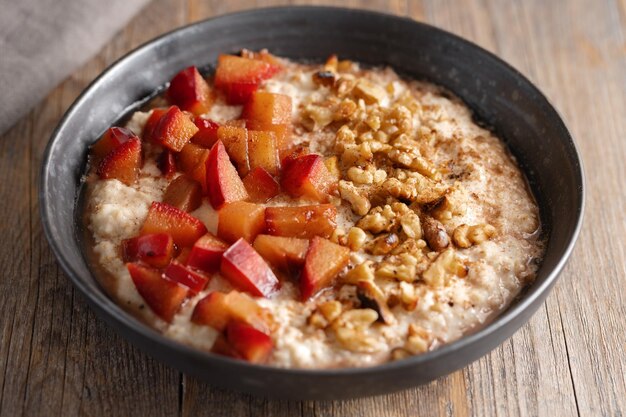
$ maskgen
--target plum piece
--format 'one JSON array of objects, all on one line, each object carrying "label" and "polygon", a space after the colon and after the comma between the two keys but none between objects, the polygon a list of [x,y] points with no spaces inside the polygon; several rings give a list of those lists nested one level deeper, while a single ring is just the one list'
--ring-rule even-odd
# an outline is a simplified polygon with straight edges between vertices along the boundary
[{"label": "plum piece", "polygon": [[260,131],[250,130],[248,133],[248,154],[250,169],[254,169],[260,167],[265,169],[270,175],[278,175],[280,167],[278,150],[276,136],[272,131]]},{"label": "plum piece", "polygon": [[195,66],[190,66],[174,76],[170,82],[166,95],[170,102],[178,106],[183,110],[188,111],[196,115],[200,115],[209,111],[213,101],[213,95],[210,87],[206,81]]},{"label": "plum piece", "polygon": [[258,253],[268,262],[276,268],[289,273],[293,273],[302,267],[309,245],[308,239],[303,239],[288,237],[275,236],[259,234],[254,241],[253,246]]},{"label": "plum piece", "polygon": [[209,281],[208,277],[177,261],[172,261],[165,269],[164,273],[165,277],[182,285],[188,288],[192,294],[196,294],[204,289]]},{"label": "plum piece", "polygon": [[161,233],[155,234],[147,234],[122,241],[122,248],[123,258],[125,262],[139,261],[155,267],[160,268],[167,266],[173,257],[174,251],[174,243],[172,238],[169,234]]},{"label": "plum piece", "polygon": [[331,285],[334,279],[337,275],[349,262],[350,250],[343,246],[334,243],[327,239],[315,237],[311,241],[306,256],[302,275],[300,279],[301,300],[305,301],[323,289]]},{"label": "plum piece", "polygon": [[245,104],[242,115],[246,120],[246,125],[250,130],[269,131],[273,132],[276,136],[276,144],[279,154],[283,157],[292,145],[290,140],[292,123],[292,102],[290,97],[286,95],[272,93],[264,91],[256,91],[251,96],[249,101]]},{"label": "plum piece", "polygon": [[243,179],[243,183],[249,195],[251,201],[259,203],[265,203],[280,193],[280,186],[274,177],[268,173],[263,167],[257,167],[249,172]]},{"label": "plum piece", "polygon": [[230,55],[219,55],[215,76],[215,87],[225,93],[226,99],[229,104],[241,104],[245,103],[256,89],[261,81],[270,78],[277,71],[276,67],[261,60],[251,59]]},{"label": "plum piece", "polygon": [[308,154],[297,157],[291,161],[284,167],[281,182],[281,186],[287,193],[293,197],[306,197],[320,202],[324,202],[328,201],[329,194],[336,185],[336,182],[325,165],[323,157],[315,154]]},{"label": "plum piece", "polygon": [[186,260],[186,264],[192,267],[206,272],[213,273],[219,270],[223,253],[228,249],[228,244],[210,233],[209,232],[196,241]]},{"label": "plum piece", "polygon": [[176,164],[174,153],[170,149],[166,149],[157,157],[157,166],[162,173],[166,178],[171,178],[175,174],[177,169]]},{"label": "plum piece", "polygon": [[194,123],[199,130],[191,139],[191,143],[195,143],[207,148],[211,148],[218,139],[217,135],[217,131],[220,126],[219,124],[211,120],[200,117],[194,117]]},{"label": "plum piece", "polygon": [[206,166],[210,150],[193,143],[189,143],[184,146],[180,153],[177,154],[177,162],[183,172],[201,185],[203,194],[208,194],[208,188],[206,170]]},{"label": "plum piece", "polygon": [[218,140],[211,150],[206,163],[206,174],[209,200],[214,209],[219,209],[226,203],[248,199],[248,194],[237,172],[230,159],[222,142]]},{"label": "plum piece", "polygon": [[241,358],[249,362],[259,364],[264,363],[268,360],[273,348],[273,343],[270,336],[245,323],[236,322],[232,322],[227,325],[226,332],[226,338],[228,342]]},{"label": "plum piece", "polygon": [[167,187],[163,196],[163,202],[186,212],[191,212],[197,209],[201,205],[202,199],[202,189],[199,183],[183,174],[172,181]]},{"label": "plum piece", "polygon": [[207,232],[206,228],[202,222],[196,218],[181,210],[168,204],[159,202],[153,202],[150,207],[148,213],[141,230],[141,235],[159,233],[166,233],[171,235],[175,244],[181,247],[190,247],[202,236]]},{"label": "plum piece", "polygon": [[229,203],[223,205],[218,214],[218,222],[217,235],[222,239],[228,242],[233,242],[240,238],[242,238],[249,242],[253,242],[257,235],[263,232],[265,228],[265,209],[262,205],[241,201]]},{"label": "plum piece", "polygon": [[255,296],[262,297],[269,297],[279,289],[279,282],[269,266],[264,260],[245,239],[240,238],[223,254],[220,271],[223,277],[227,279],[232,285]]},{"label": "plum piece", "polygon": [[266,229],[268,234],[277,236],[294,237],[309,239],[315,236],[330,237],[336,227],[336,215],[337,211],[335,206],[331,204],[316,205],[288,207],[267,207],[265,212],[266,224]]},{"label": "plum piece", "polygon": [[234,321],[246,323],[265,333],[269,333],[272,322],[271,316],[268,311],[263,308],[253,299],[249,296],[236,290],[233,290],[228,293],[216,292],[212,292],[202,299],[197,303],[192,314],[191,321],[196,324],[210,326],[219,331],[224,331],[229,322]]},{"label": "plum piece", "polygon": [[142,160],[141,153],[141,141],[135,137],[123,143],[114,149],[101,160],[97,170],[98,175],[102,179],[116,179],[127,185],[129,185],[137,181]]},{"label": "plum piece", "polygon": [[148,267],[135,263],[129,263],[126,265],[137,290],[146,303],[152,310],[155,314],[167,322],[171,322],[174,316],[179,309],[188,294],[188,289],[171,280],[164,278],[159,270]]},{"label": "plum piece", "polygon": [[150,115],[143,128],[142,135],[142,139],[145,141],[150,141],[154,142],[154,131],[159,122],[164,114],[166,114],[169,108],[156,108],[151,111]]},{"label": "plum piece", "polygon": [[133,132],[128,129],[120,127],[112,127],[108,129],[96,143],[91,146],[91,154],[98,159],[103,158],[116,148],[129,140],[137,137]]},{"label": "plum piece", "polygon": [[240,175],[246,175],[250,168],[249,161],[248,136],[248,132],[245,127],[225,126],[218,127],[217,134],[218,139],[222,142],[229,156],[236,166]]},{"label": "plum piece", "polygon": [[188,115],[184,113],[176,106],[172,106],[167,111],[160,119],[154,128],[152,135],[152,140],[175,152],[179,152],[199,130]]},{"label": "plum piece", "polygon": [[257,91],[251,95],[250,99],[244,106],[242,113],[243,118],[263,126],[267,126],[285,124],[290,124],[292,117],[292,98],[286,95],[273,93],[265,91]]}]

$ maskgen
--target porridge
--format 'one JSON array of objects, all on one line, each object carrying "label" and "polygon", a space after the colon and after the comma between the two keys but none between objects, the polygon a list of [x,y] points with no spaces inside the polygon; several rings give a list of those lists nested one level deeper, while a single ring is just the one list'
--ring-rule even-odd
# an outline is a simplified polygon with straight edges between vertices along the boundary
[{"label": "porridge", "polygon": [[471,111],[459,100],[435,85],[401,78],[391,68],[366,68],[333,56],[320,65],[294,63],[265,52],[242,51],[241,56],[221,55],[214,75],[205,79],[193,66],[174,76],[166,93],[142,111],[135,112],[124,127],[111,127],[91,148],[84,217],[91,243],[91,258],[105,289],[120,305],[167,336],[200,349],[249,361],[282,367],[321,368],[373,365],[433,350],[479,328],[505,309],[535,276],[543,252],[538,208],[522,173],[502,142],[491,132],[473,122]]}]

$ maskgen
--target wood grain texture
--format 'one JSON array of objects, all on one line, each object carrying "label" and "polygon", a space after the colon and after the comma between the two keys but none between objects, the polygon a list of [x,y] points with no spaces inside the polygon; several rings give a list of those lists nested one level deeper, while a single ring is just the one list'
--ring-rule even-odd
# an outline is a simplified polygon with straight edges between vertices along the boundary
[{"label": "wood grain texture", "polygon": [[[102,52],[64,82],[0,140],[0,178],[6,179],[0,189],[0,234],[6,243],[0,248],[2,302],[0,308],[0,416],[204,416],[433,416],[626,416],[626,224],[626,192],[624,188],[626,149],[626,6],[625,0],[516,1],[486,0],[419,0],[281,1],[155,0],[104,48]],[[407,15],[464,36],[507,60],[538,85],[561,112],[576,139],[586,167],[587,191],[586,219],[578,245],[556,288],[531,321],[500,347],[464,369],[425,386],[385,396],[345,401],[305,402],[272,401],[216,389],[161,364],[134,348],[96,318],[59,269],[43,236],[38,213],[37,180],[42,153],[52,129],[81,90],[109,64],[139,44],[183,24],[219,14],[256,7],[290,4],[337,4]]]}]

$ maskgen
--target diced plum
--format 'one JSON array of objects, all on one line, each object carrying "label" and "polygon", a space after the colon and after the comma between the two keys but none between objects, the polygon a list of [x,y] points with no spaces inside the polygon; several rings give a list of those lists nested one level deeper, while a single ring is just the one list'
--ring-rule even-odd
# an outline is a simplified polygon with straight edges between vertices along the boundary
[{"label": "diced plum", "polygon": [[182,171],[186,173],[189,177],[198,182],[201,186],[204,194],[208,194],[208,188],[206,170],[206,166],[210,150],[193,143],[187,143],[176,157]]},{"label": "diced plum", "polygon": [[245,103],[256,89],[261,81],[270,78],[276,71],[275,67],[261,60],[250,59],[229,55],[220,55],[218,59],[218,63],[215,75],[215,86],[224,92],[228,103],[231,104],[241,104]]},{"label": "diced plum", "polygon": [[181,247],[186,247],[191,246],[202,236],[207,232],[206,228],[202,222],[196,218],[181,210],[168,204],[157,202],[153,202],[149,209],[147,217],[141,229],[141,235],[159,233],[166,233],[171,235],[175,244]]},{"label": "diced plum", "polygon": [[166,178],[171,178],[175,174],[177,169],[176,166],[176,162],[174,154],[171,150],[165,149],[159,156],[157,159],[157,165],[159,169]]},{"label": "diced plum", "polygon": [[209,232],[196,241],[186,261],[186,264],[192,267],[209,273],[213,273],[219,270],[222,256],[224,252],[228,249],[228,245],[220,239]]},{"label": "diced plum", "polygon": [[171,103],[176,105],[183,110],[188,111],[196,115],[200,115],[209,111],[213,101],[213,95],[210,87],[194,65],[183,70],[174,76],[167,91],[167,97]]},{"label": "diced plum", "polygon": [[226,338],[229,343],[240,356],[243,359],[249,362],[259,364],[264,363],[268,360],[273,348],[273,343],[270,336],[262,332],[247,324],[238,322],[232,322],[227,325],[226,332]]},{"label": "diced plum", "polygon": [[248,101],[253,92],[257,90],[259,83],[255,82],[254,83],[246,82],[241,82],[239,83],[230,83],[222,85],[221,89],[224,93],[226,98],[226,102],[231,105],[237,105],[242,104]]},{"label": "diced plum", "polygon": [[116,179],[127,185],[129,185],[137,181],[142,159],[141,154],[141,140],[135,137],[123,143],[114,149],[101,160],[97,170],[98,174],[101,179]]},{"label": "diced plum", "polygon": [[273,93],[265,91],[257,91],[252,94],[249,101],[245,104],[241,115],[248,121],[253,121],[261,125],[265,126],[285,124],[290,124],[292,119],[292,98],[286,95]]},{"label": "diced plum", "polygon": [[164,272],[165,277],[169,279],[185,286],[194,294],[196,294],[205,288],[210,278],[201,273],[183,264],[173,260],[166,268]]},{"label": "diced plum", "polygon": [[188,289],[171,280],[164,278],[159,270],[148,267],[135,263],[127,263],[127,268],[138,292],[155,314],[167,322],[171,322],[173,318],[188,294]]},{"label": "diced plum", "polygon": [[156,142],[176,152],[180,152],[182,149],[199,130],[193,122],[188,114],[183,113],[177,106],[172,106],[167,111],[160,119],[156,125],[152,133],[152,139]]},{"label": "diced plum", "polygon": [[253,246],[264,259],[276,268],[286,272],[293,272],[299,269],[304,263],[305,258],[309,245],[309,241],[304,239],[267,235],[259,234],[255,240]]},{"label": "diced plum", "polygon": [[122,241],[122,246],[123,258],[125,262],[130,262],[139,261],[158,268],[162,268],[168,265],[172,258],[174,253],[174,242],[170,235],[162,233],[156,234],[148,234],[128,239]]},{"label": "diced plum", "polygon": [[272,175],[278,175],[280,167],[276,136],[274,132],[266,131],[254,131],[252,130],[248,132],[248,154],[250,169],[254,169],[259,167],[263,168]]},{"label": "diced plum", "polygon": [[337,275],[349,262],[350,250],[343,246],[334,243],[329,240],[315,236],[311,241],[306,256],[303,272],[300,281],[301,298],[304,302],[324,288],[330,286]]},{"label": "diced plum", "polygon": [[233,290],[228,293],[216,292],[211,292],[197,303],[192,314],[191,321],[196,324],[209,326],[221,332],[225,330],[229,322],[234,321],[246,323],[265,333],[269,333],[272,319],[268,311],[263,308],[253,299],[247,295],[235,290]]},{"label": "diced plum", "polygon": [[282,174],[281,185],[284,190],[293,197],[306,197],[321,202],[327,202],[329,193],[336,186],[336,182],[329,172],[324,162],[324,158],[319,155],[309,154],[297,157],[285,167]]},{"label": "diced plum", "polygon": [[295,161],[298,157],[305,155],[310,154],[309,150],[307,146],[299,146],[292,149],[285,155],[281,157],[281,168],[284,170]]},{"label": "diced plum", "polygon": [[193,143],[189,143],[184,146],[180,152],[176,154],[177,163],[180,169],[184,172],[188,174],[202,161],[203,156],[208,156],[209,149],[197,144]]},{"label": "diced plum", "polygon": [[238,201],[230,203],[224,204],[218,213],[218,222],[217,235],[227,242],[235,242],[237,239],[242,238],[251,243],[259,233],[263,232],[265,228],[265,209],[262,205],[241,201]]},{"label": "diced plum", "polygon": [[219,124],[211,120],[200,117],[194,117],[194,123],[199,130],[191,139],[191,143],[195,143],[207,148],[211,148],[218,139],[217,135],[217,131],[220,126]]},{"label": "diced plum", "polygon": [[154,142],[154,131],[162,117],[162,116],[166,114],[169,108],[154,108],[151,112],[145,125],[144,126],[142,134],[142,139],[145,141],[150,141]]},{"label": "diced plum", "polygon": [[290,153],[293,148],[292,139],[292,124],[284,124],[268,125],[252,121],[248,121],[245,126],[250,130],[273,132],[276,137],[276,145],[280,160],[281,160]]},{"label": "diced plum", "polygon": [[278,152],[282,158],[291,147],[291,138],[292,103],[290,97],[286,95],[272,93],[264,91],[256,91],[245,105],[242,114],[246,120],[248,129],[252,130],[267,131],[275,132]]},{"label": "diced plum", "polygon": [[120,145],[128,141],[129,140],[137,137],[133,132],[128,129],[120,127],[112,127],[108,129],[96,143],[91,146],[91,154],[98,159],[104,157]]},{"label": "diced plum", "polygon": [[227,340],[224,333],[219,333],[216,338],[210,351],[213,353],[220,355],[238,359],[242,359],[237,351],[231,345]]},{"label": "diced plum", "polygon": [[221,141],[218,140],[211,150],[206,163],[206,173],[209,195],[209,199],[213,208],[218,209],[224,204],[236,201],[245,200],[249,197],[246,190]]},{"label": "diced plum", "polygon": [[265,212],[267,233],[275,236],[294,237],[309,239],[315,236],[330,237],[336,227],[336,207],[331,204],[321,204],[321,205],[286,207],[267,207]]},{"label": "diced plum", "polygon": [[258,52],[251,51],[244,48],[241,52],[241,56],[245,58],[259,60],[263,61],[267,63],[273,67],[273,72],[278,72],[283,69],[283,66],[279,59],[265,50],[262,50]]},{"label": "diced plum", "polygon": [[178,254],[175,258],[176,261],[183,264],[187,264],[191,251],[191,247],[184,247],[180,249]]},{"label": "diced plum", "polygon": [[226,150],[231,159],[235,164],[240,175],[244,175],[248,172],[250,167],[249,162],[248,137],[248,133],[245,128],[232,126],[220,126],[217,131],[217,138],[223,143]]},{"label": "diced plum", "polygon": [[255,296],[264,297],[268,297],[277,291],[279,287],[279,282],[271,269],[263,259],[252,247],[247,241],[242,238],[234,243],[223,255],[220,269],[222,276],[228,280],[235,287],[248,292]]},{"label": "diced plum", "polygon": [[280,187],[275,178],[271,175],[262,167],[257,167],[249,172],[243,179],[243,183],[250,197],[251,201],[259,203],[264,203],[266,202],[280,193]]},{"label": "diced plum", "polygon": [[186,212],[190,212],[196,210],[201,205],[202,199],[202,190],[200,184],[183,173],[173,180],[167,187],[163,196],[163,202]]},{"label": "diced plum", "polygon": [[246,128],[246,120],[244,119],[230,119],[232,120],[225,121],[224,124],[226,126],[236,127],[241,128]]}]

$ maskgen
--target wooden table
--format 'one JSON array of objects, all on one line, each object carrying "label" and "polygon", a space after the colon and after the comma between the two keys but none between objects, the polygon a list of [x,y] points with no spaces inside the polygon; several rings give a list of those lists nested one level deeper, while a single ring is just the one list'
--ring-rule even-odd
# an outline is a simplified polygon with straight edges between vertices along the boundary
[{"label": "wooden table", "polygon": [[52,130],[67,107],[97,74],[126,52],[149,39],[188,22],[236,10],[282,3],[261,1],[157,0],[141,13],[94,58],[64,82],[0,140],[0,235],[4,242],[0,249],[2,303],[0,307],[0,416],[161,416],[235,416],[256,415],[289,416],[437,416],[620,416],[626,414],[626,257],[625,253],[626,221],[625,161],[626,157],[626,4],[625,0],[523,1],[472,0],[466,1],[354,0],[343,4],[410,16],[464,36],[507,60],[534,81],[560,110],[575,137],[586,166],[588,193],[585,224],[578,244],[557,286],[532,320],[496,350],[462,370],[424,386],[391,395],[340,402],[278,402],[218,390],[155,361],[126,342],[96,318],[60,270],[42,234],[38,210],[37,181],[42,153]]}]

